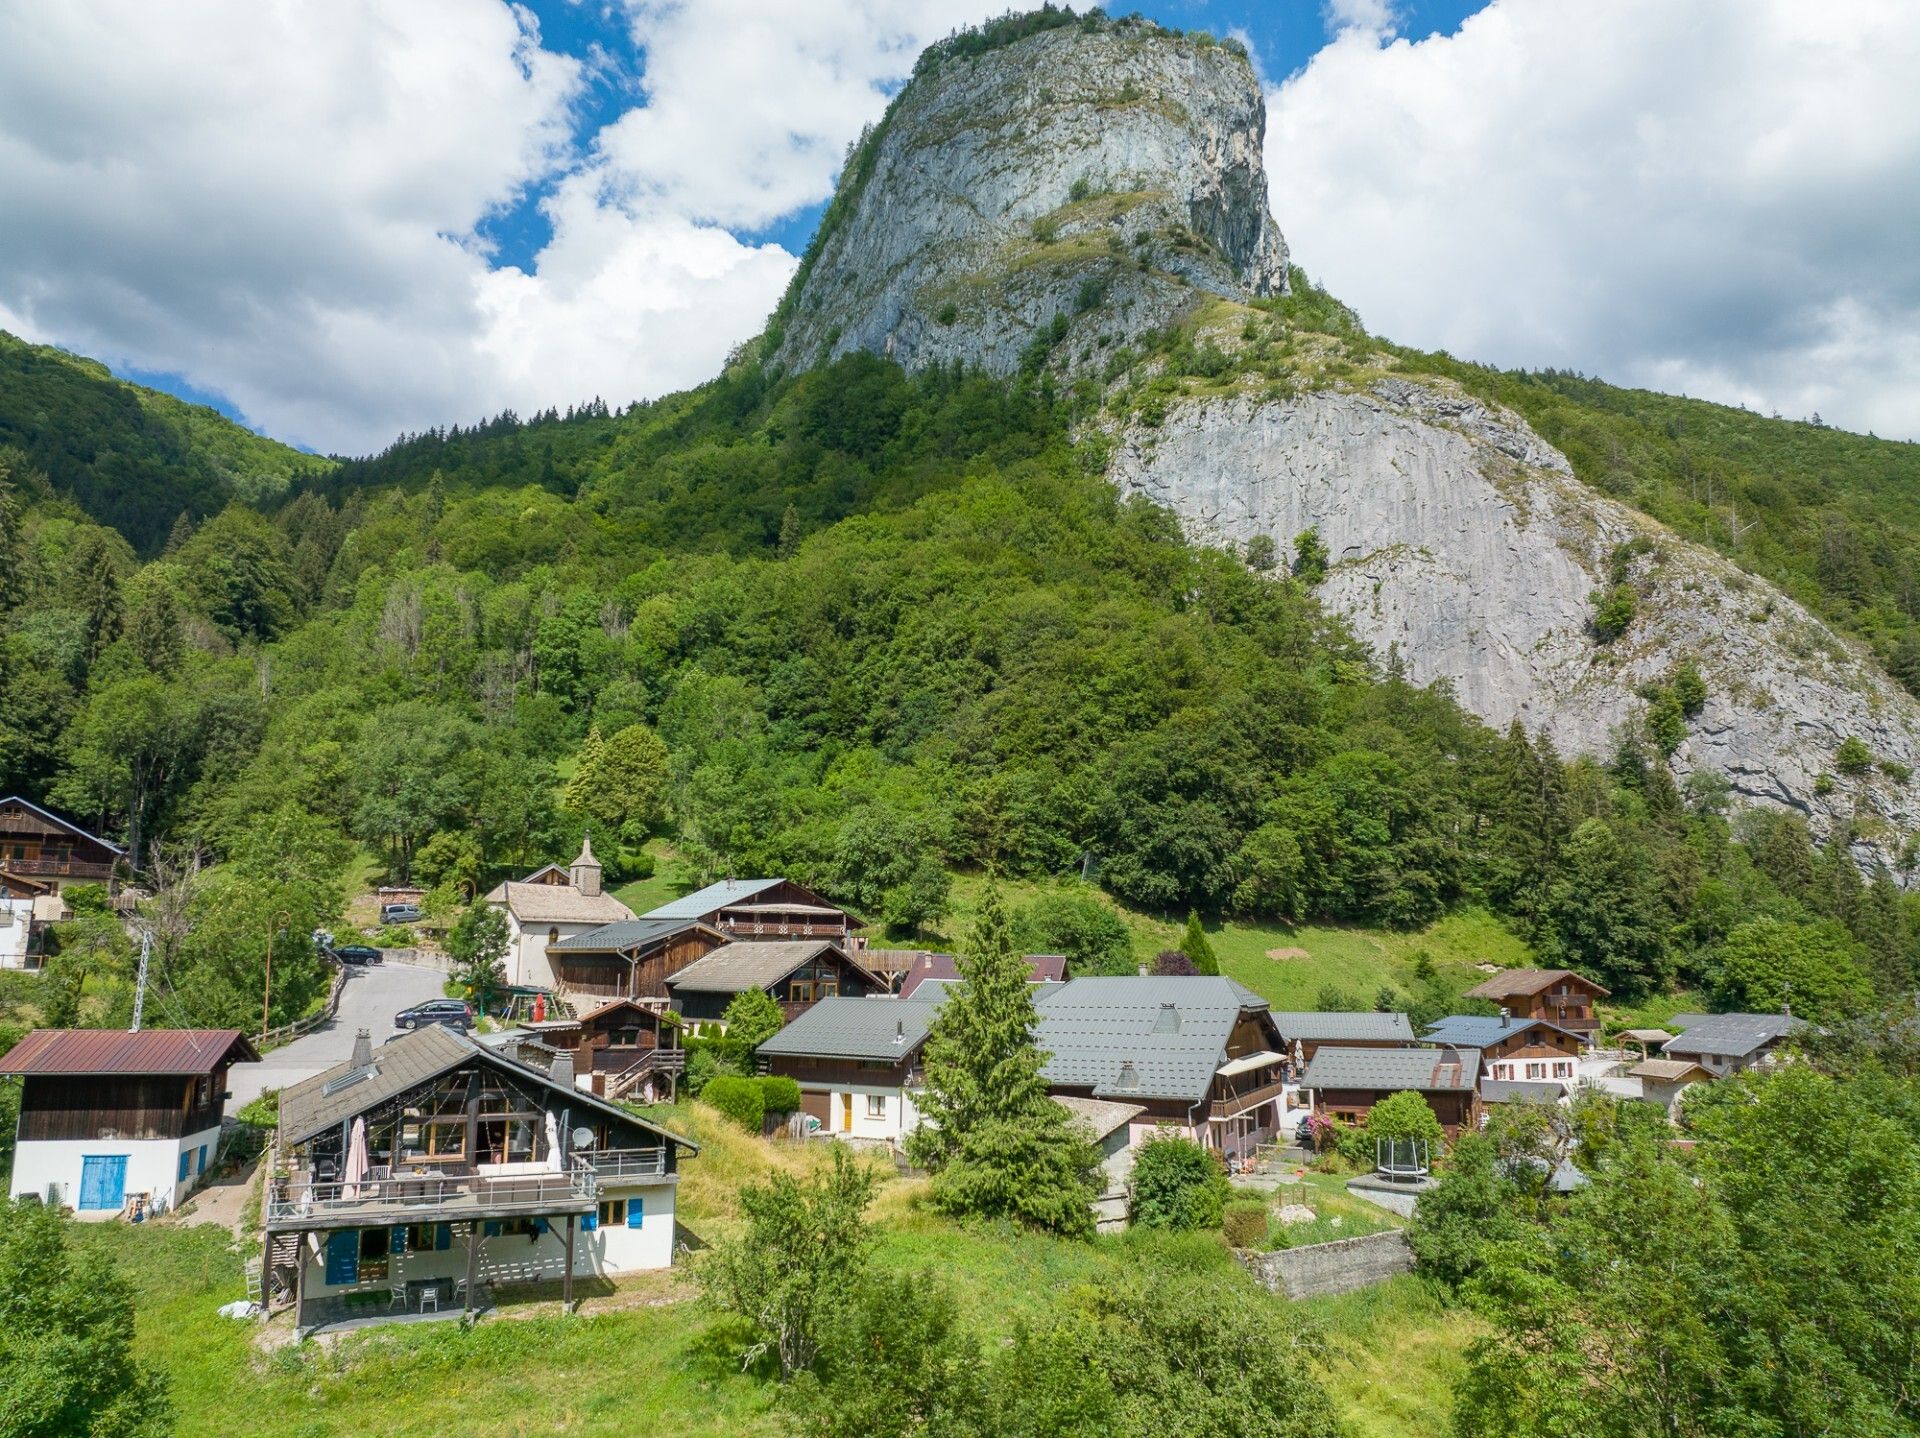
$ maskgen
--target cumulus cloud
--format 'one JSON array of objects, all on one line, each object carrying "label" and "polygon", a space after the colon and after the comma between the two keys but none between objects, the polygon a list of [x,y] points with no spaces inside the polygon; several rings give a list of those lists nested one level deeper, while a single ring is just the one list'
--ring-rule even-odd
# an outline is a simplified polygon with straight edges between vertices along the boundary
[{"label": "cumulus cloud", "polygon": [[1398,40],[1365,24],[1366,0],[1340,0],[1329,12],[1354,17],[1319,54],[1269,95],[1268,165],[1276,214],[1299,262],[1392,338],[1510,366],[1568,366],[1624,383],[1694,394],[1912,439],[1920,429],[1920,110],[1911,78],[1920,68],[1920,11],[1904,0],[1841,0],[1815,7],[1793,0],[1620,0],[1604,5],[1498,0],[1448,36]]},{"label": "cumulus cloud", "polygon": [[[845,144],[877,115],[923,43],[989,6],[873,0],[663,2],[635,0],[625,14],[645,59],[644,101],[581,145],[574,135],[586,64],[544,48],[531,14],[495,0],[140,6],[0,0],[0,325],[121,364],[176,374],[227,398],[268,433],[325,450],[367,451],[408,429],[591,397],[621,403],[709,378],[732,345],[756,332],[796,263],[782,248],[744,242],[720,226],[752,229],[826,196]],[[482,237],[488,219],[537,193],[552,237],[527,269],[495,266]]]}]

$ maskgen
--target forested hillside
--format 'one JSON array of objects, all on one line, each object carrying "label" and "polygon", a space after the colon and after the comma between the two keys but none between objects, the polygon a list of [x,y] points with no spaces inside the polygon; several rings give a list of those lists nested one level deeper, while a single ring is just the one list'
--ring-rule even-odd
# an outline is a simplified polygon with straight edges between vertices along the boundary
[{"label": "forested hillside", "polygon": [[[15,472],[10,506],[5,782],[124,839],[176,878],[190,853],[214,866],[183,884],[194,936],[167,956],[181,1017],[226,1022],[257,1003],[261,935],[281,913],[292,935],[336,916],[352,856],[456,894],[570,851],[584,827],[616,870],[641,864],[646,836],[665,833],[698,873],[790,873],[901,931],[939,918],[954,870],[1086,877],[1148,910],[1416,926],[1467,902],[1492,906],[1548,954],[1632,996],[1685,979],[1745,1007],[1849,1008],[1914,981],[1916,918],[1886,873],[1864,879],[1840,842],[1818,851],[1792,818],[1730,814],[1714,785],[1676,788],[1655,745],[1630,739],[1613,763],[1567,762],[1521,733],[1497,734],[1381,666],[1320,610],[1301,579],[1184,542],[1164,510],[1116,500],[1045,378],[1003,382],[855,357],[795,379],[744,364],[705,388],[615,415],[603,407],[409,438],[384,455],[312,479],[269,513],[233,504],[143,566],[121,538],[48,501],[34,471]],[[97,930],[69,961],[104,976],[125,963],[124,944]],[[297,1009],[317,977],[280,951],[275,1001]]]},{"label": "forested hillside", "polygon": [[219,510],[230,500],[277,501],[295,475],[326,467],[328,463],[254,434],[209,408],[115,378],[104,365],[54,348],[30,345],[0,330],[0,456],[11,455],[10,469],[43,481],[46,491],[71,500],[90,517],[119,531],[142,556],[157,553],[182,515],[195,522]]}]

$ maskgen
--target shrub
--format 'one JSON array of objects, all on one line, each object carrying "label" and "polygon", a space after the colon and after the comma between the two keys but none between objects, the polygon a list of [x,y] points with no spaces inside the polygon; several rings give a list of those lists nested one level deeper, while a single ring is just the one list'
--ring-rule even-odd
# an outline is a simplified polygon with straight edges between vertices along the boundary
[{"label": "shrub", "polygon": [[1271,571],[1277,564],[1277,545],[1272,536],[1267,534],[1257,534],[1248,540],[1245,551],[1245,562],[1249,568],[1262,572]]},{"label": "shrub", "polygon": [[1596,607],[1591,623],[1595,637],[1601,644],[1609,644],[1621,636],[1630,625],[1637,611],[1637,595],[1630,585],[1621,583],[1615,585],[1603,595],[1596,597]]},{"label": "shrub", "polygon": [[1069,199],[1073,202],[1080,202],[1089,198],[1093,192],[1090,182],[1084,176],[1072,182],[1069,191]]},{"label": "shrub", "polygon": [[1259,1247],[1265,1243],[1269,1232],[1268,1212],[1264,1202],[1256,1200],[1235,1200],[1227,1205],[1223,1214],[1223,1230],[1227,1242],[1232,1247],[1246,1249]]},{"label": "shrub", "polygon": [[1316,586],[1325,578],[1330,555],[1316,528],[1310,527],[1295,537],[1292,571],[1295,578],[1308,587]]},{"label": "shrub", "polygon": [[762,1128],[765,1112],[765,1096],[759,1081],[732,1074],[717,1074],[705,1083],[700,1095],[703,1100],[748,1131],[757,1133]]},{"label": "shrub", "polygon": [[1673,674],[1670,687],[1685,717],[1696,718],[1702,711],[1708,695],[1706,684],[1697,667],[1689,661],[1679,666]]},{"label": "shrub", "polygon": [[1873,765],[1873,755],[1865,744],[1856,736],[1850,736],[1839,745],[1834,754],[1835,767],[1842,773],[1851,776],[1858,776],[1866,773]]},{"label": "shrub", "polygon": [[766,1075],[757,1080],[761,1093],[764,1113],[768,1115],[785,1115],[798,1111],[801,1105],[801,1092],[797,1081],[785,1075]]},{"label": "shrub", "polygon": [[279,1121],[279,1088],[268,1088],[239,1110],[235,1118],[241,1123],[262,1128],[276,1128]]},{"label": "shrub", "polygon": [[1420,1093],[1409,1090],[1392,1094],[1375,1105],[1369,1113],[1365,1129],[1368,1141],[1400,1139],[1424,1139],[1436,1145],[1443,1137],[1443,1131],[1430,1105]]},{"label": "shrub", "polygon": [[1152,1136],[1139,1150],[1130,1182],[1130,1210],[1133,1223],[1143,1227],[1189,1230],[1213,1228],[1219,1226],[1230,1190],[1226,1174],[1218,1156],[1192,1140],[1170,1134]]},{"label": "shrub", "polygon": [[936,322],[943,326],[951,326],[957,321],[958,315],[957,303],[950,301],[941,305],[935,316]]}]

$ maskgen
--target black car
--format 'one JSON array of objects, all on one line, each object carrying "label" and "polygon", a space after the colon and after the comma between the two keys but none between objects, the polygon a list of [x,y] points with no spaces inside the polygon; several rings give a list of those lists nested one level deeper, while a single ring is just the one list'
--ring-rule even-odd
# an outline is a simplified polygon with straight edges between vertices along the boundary
[{"label": "black car", "polygon": [[428,1001],[401,1011],[394,1016],[395,1027],[403,1030],[442,1025],[464,1032],[473,1027],[473,1010],[466,1001],[453,999],[437,999]]},{"label": "black car", "polygon": [[419,922],[423,916],[421,910],[417,904],[404,903],[384,905],[380,912],[382,924],[409,924]]},{"label": "black car", "polygon": [[343,965],[350,966],[376,965],[383,963],[384,956],[381,950],[370,946],[360,945],[350,945],[336,948],[331,951],[335,959]]}]

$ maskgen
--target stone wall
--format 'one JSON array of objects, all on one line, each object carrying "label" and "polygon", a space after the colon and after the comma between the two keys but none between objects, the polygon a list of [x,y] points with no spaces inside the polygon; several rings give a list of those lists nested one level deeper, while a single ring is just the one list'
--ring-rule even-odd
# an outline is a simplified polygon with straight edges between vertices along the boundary
[{"label": "stone wall", "polygon": [[1401,1231],[1395,1230],[1275,1252],[1236,1250],[1237,1258],[1262,1285],[1291,1299],[1349,1292],[1413,1270],[1413,1255]]}]

